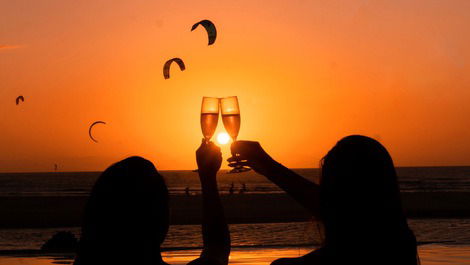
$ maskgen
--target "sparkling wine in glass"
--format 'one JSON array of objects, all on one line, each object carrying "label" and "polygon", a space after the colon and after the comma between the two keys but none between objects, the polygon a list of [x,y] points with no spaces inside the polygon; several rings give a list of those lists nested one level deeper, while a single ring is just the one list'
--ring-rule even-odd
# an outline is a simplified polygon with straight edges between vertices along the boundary
[{"label": "sparkling wine in glass", "polygon": [[[231,96],[233,97],[228,97],[220,99],[221,110],[223,123],[226,130],[228,134],[229,134],[233,141],[236,141],[240,128],[241,121],[240,116],[240,110],[238,102],[238,98],[235,96]],[[237,173],[247,171],[251,169],[241,166],[237,166],[229,172],[231,173]]]},{"label": "sparkling wine in glass", "polygon": [[212,137],[216,129],[218,123],[219,115],[219,99],[211,97],[203,97],[201,109],[201,116],[200,120],[202,132],[206,143],[208,143]]}]

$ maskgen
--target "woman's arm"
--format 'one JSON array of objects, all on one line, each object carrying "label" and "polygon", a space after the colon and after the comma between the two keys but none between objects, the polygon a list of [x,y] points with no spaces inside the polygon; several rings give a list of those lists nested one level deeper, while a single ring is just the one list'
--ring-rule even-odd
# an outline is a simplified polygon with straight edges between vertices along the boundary
[{"label": "woman's arm", "polygon": [[319,212],[319,192],[320,190],[318,185],[306,179],[272,159],[262,148],[258,142],[244,141],[237,141],[232,144],[232,154],[236,154],[239,156],[235,156],[228,159],[230,163],[229,166],[234,167],[238,165],[246,165],[250,167],[258,173],[263,175],[282,189],[304,207],[310,211],[313,215],[317,216]]},{"label": "woman's arm", "polygon": [[216,177],[217,172],[220,168],[222,158],[220,148],[211,143],[207,144],[203,142],[200,148],[197,150],[196,155],[198,165],[198,169],[202,190],[203,212],[203,217],[202,230],[204,247],[199,259],[192,262],[189,264],[211,264],[224,265],[228,264],[228,259],[230,252],[230,236],[228,226],[226,222],[223,209],[219,195]]}]

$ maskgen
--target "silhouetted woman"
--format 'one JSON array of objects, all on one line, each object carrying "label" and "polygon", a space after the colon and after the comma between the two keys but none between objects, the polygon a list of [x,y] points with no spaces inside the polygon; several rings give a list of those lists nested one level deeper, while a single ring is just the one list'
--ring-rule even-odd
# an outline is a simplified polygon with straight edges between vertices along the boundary
[{"label": "silhouetted woman", "polygon": [[419,263],[415,236],[409,228],[402,208],[396,172],[391,158],[386,149],[377,141],[366,136],[353,135],[344,138],[337,143],[322,160],[320,185],[311,182],[273,160],[261,147],[258,142],[239,141],[232,144],[232,152],[239,155],[243,162],[238,162],[230,158],[231,166],[239,165],[248,165],[257,172],[265,176],[285,191],[308,210],[322,222],[325,236],[322,247],[300,258],[286,258],[273,261],[274,265],[293,264],[393,264],[414,265]]},{"label": "silhouetted woman", "polygon": [[[132,264],[141,265],[167,264],[162,260],[160,246],[163,242],[167,233],[169,225],[169,199],[167,187],[162,177],[151,162],[139,157],[130,157],[111,166],[103,172],[93,187],[90,197],[85,208],[81,237],[75,260],[76,265]],[[216,174],[221,164],[221,153],[219,148],[212,143],[208,144],[203,143],[196,153],[200,179],[203,193],[203,223],[202,227],[204,248],[199,258],[189,264],[224,265],[228,263],[228,258],[230,251],[230,238],[218,192],[216,180]]]}]

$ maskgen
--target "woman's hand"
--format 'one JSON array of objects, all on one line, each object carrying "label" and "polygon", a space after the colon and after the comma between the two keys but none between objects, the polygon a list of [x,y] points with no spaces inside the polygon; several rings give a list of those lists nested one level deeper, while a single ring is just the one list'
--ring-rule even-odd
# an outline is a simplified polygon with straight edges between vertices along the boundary
[{"label": "woman's hand", "polygon": [[228,264],[228,259],[230,252],[230,236],[227,224],[224,215],[223,209],[218,191],[216,176],[217,172],[220,168],[222,160],[222,155],[219,147],[218,147],[211,142],[207,143],[203,140],[201,145],[196,152],[196,158],[198,166],[198,170],[202,191],[202,206],[203,204],[202,224],[203,250],[199,258],[189,264],[196,264],[212,265],[224,265]]},{"label": "woman's hand", "polygon": [[266,175],[269,171],[276,163],[263,149],[259,143],[260,142],[248,141],[236,141],[231,144],[231,149],[233,156],[227,160],[230,167],[243,166],[248,166],[260,174]]},{"label": "woman's hand", "polygon": [[259,174],[263,175],[278,186],[311,212],[315,216],[319,216],[319,186],[313,182],[306,179],[275,161],[266,153],[258,142],[246,141],[235,141],[231,147],[233,157],[228,159],[230,167],[243,166],[248,166],[255,170]]},{"label": "woman's hand", "polygon": [[203,139],[202,143],[196,152],[196,159],[198,167],[199,175],[202,176],[215,176],[220,168],[222,160],[222,155],[219,147],[212,142],[206,143],[204,139]]}]

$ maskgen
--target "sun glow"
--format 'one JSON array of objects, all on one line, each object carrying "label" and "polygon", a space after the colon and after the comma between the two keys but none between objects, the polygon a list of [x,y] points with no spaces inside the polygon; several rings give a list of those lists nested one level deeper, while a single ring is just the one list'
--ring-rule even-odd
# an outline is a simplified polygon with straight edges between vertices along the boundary
[{"label": "sun glow", "polygon": [[230,136],[225,132],[222,132],[218,133],[217,137],[217,141],[218,143],[223,145],[227,144],[230,140]]}]

